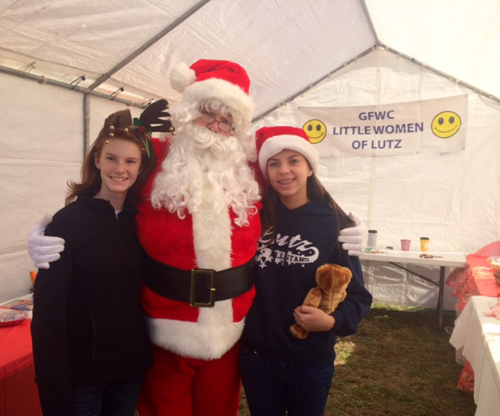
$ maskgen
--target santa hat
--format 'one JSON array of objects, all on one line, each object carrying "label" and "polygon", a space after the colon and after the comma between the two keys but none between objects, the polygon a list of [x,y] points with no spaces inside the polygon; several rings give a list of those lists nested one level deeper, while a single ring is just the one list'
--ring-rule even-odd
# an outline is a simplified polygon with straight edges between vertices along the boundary
[{"label": "santa hat", "polygon": [[260,169],[263,176],[267,181],[267,163],[268,159],[285,149],[294,150],[302,154],[308,161],[311,166],[313,171],[317,173],[319,166],[319,154],[317,150],[311,142],[303,129],[295,127],[281,126],[264,127],[256,131],[256,144],[258,155],[258,160]]},{"label": "santa hat", "polygon": [[185,64],[181,63],[174,67],[170,75],[171,83],[172,87],[183,94],[183,101],[193,103],[197,103],[203,100],[216,100],[228,106],[233,111],[238,113],[242,118],[245,124],[250,122],[253,114],[254,106],[253,102],[249,95],[250,80],[244,68],[237,64],[229,61],[211,60],[199,60],[189,67]]}]

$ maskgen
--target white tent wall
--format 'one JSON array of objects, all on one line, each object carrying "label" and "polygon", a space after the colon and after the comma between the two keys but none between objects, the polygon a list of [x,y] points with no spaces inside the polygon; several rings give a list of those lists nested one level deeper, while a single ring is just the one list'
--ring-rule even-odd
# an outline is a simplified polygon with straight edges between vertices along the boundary
[{"label": "white tent wall", "polygon": [[[387,51],[378,49],[335,74],[327,81],[278,109],[257,123],[256,128],[265,125],[297,124],[297,107],[342,107],[406,102],[468,94],[468,126],[466,144],[463,151],[448,154],[371,157],[321,157],[320,177],[337,202],[347,211],[352,211],[363,219],[369,228],[378,230],[378,245],[400,248],[400,238],[412,239],[412,250],[419,250],[419,238],[424,235],[430,237],[432,251],[472,253],[487,244],[500,239],[500,141],[497,134],[500,129],[500,104],[483,98],[473,92],[421,66]],[[377,301],[394,304],[434,307],[437,301],[436,287],[404,271],[385,266],[375,266],[365,263],[364,268],[367,285]],[[438,281],[440,275],[436,268],[416,267],[413,269]],[[444,305],[446,309],[453,309],[456,302],[447,287]]]},{"label": "white tent wall", "polygon": [[[27,253],[27,238],[30,228],[39,221],[45,213],[53,214],[63,206],[67,188],[67,180],[78,179],[83,158],[84,138],[84,125],[83,94],[50,85],[45,85],[26,79],[0,74],[1,95],[0,106],[0,117],[2,128],[0,136],[0,258],[0,302],[28,293],[31,286],[29,271],[35,269]],[[102,127],[103,121],[108,114],[127,107],[111,101],[91,96],[89,105],[90,127],[90,143],[94,140]],[[133,114],[137,116],[137,109],[131,109]]]}]

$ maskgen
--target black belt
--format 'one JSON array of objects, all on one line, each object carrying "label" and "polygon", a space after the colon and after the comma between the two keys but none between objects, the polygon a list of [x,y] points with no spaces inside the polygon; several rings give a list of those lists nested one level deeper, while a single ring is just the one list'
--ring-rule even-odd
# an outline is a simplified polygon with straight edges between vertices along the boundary
[{"label": "black belt", "polygon": [[192,307],[214,307],[214,302],[234,298],[250,290],[253,286],[254,268],[254,259],[238,267],[217,271],[210,269],[200,269],[184,270],[169,266],[148,257],[145,274],[143,281],[152,291],[166,298],[184,302],[189,302]]}]

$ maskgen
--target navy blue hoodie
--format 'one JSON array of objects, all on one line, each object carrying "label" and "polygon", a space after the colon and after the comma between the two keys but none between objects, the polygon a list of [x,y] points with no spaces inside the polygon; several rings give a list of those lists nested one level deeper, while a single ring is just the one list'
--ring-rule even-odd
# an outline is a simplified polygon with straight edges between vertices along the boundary
[{"label": "navy blue hoodie", "polygon": [[46,230],[46,235],[56,235],[66,239],[65,249],[58,261],[51,263],[50,269],[39,270],[35,284],[33,319],[31,326],[35,369],[43,414],[71,416],[76,414],[72,393],[72,386],[92,386],[140,377],[153,360],[152,350],[140,301],[140,292],[145,261],[145,254],[135,233],[135,209],[127,205],[117,216],[109,201],[80,195],[76,201],[66,206],[56,214]]},{"label": "navy blue hoodie", "polygon": [[[265,248],[261,238],[256,258],[256,296],[247,318],[242,338],[242,346],[256,351],[262,356],[284,361],[313,365],[333,362],[335,357],[334,346],[338,336],[346,336],[356,333],[359,324],[370,308],[372,301],[372,297],[365,287],[359,257],[350,257],[337,241],[339,231],[346,226],[346,221],[338,215],[326,204],[318,200],[314,200],[298,208],[289,211],[280,201],[278,204],[275,242]],[[333,330],[322,332],[311,332],[305,340],[294,339],[288,328],[295,322],[293,315],[294,309],[302,304],[309,290],[317,285],[315,281],[315,273],[318,267],[327,262],[347,267],[352,271],[353,276],[347,290],[347,297],[332,314],[336,320]]]}]

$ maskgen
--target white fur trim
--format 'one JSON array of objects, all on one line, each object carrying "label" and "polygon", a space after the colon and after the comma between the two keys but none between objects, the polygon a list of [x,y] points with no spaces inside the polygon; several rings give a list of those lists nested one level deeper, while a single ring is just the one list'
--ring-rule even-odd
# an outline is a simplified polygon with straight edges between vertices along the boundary
[{"label": "white fur trim", "polygon": [[317,174],[319,167],[319,154],[316,148],[310,143],[303,138],[293,135],[281,135],[270,137],[263,143],[258,156],[260,170],[267,181],[268,178],[266,168],[268,159],[285,149],[294,150],[305,156],[315,173]]},{"label": "white fur trim", "polygon": [[232,109],[242,116],[244,124],[249,124],[253,115],[254,107],[253,100],[238,86],[230,82],[217,78],[211,78],[206,80],[196,82],[185,89],[183,99],[183,101],[194,104],[198,103],[202,100],[218,100]]},{"label": "white fur trim", "polygon": [[196,81],[196,74],[194,70],[193,70],[184,63],[181,62],[172,68],[170,75],[170,80],[172,88],[181,93],[183,93],[186,88],[191,85]]},{"label": "white fur trim", "polygon": [[[180,321],[178,320],[156,319],[146,317],[152,342],[156,345],[164,349],[180,355],[195,358],[208,360],[217,359],[226,353],[240,339],[244,326],[244,320],[226,325],[212,325],[205,323]],[[231,299],[226,301],[216,302],[215,308],[200,308],[200,312],[211,314],[218,314],[219,305],[224,308],[223,303],[232,303]]]},{"label": "white fur trim", "polygon": [[[198,322],[187,322],[174,320],[150,319],[151,339],[156,345],[181,355],[197,358],[208,359],[214,359],[219,358],[235,344],[241,335],[243,327],[243,322],[233,323],[232,299],[217,302],[213,308],[199,308]],[[232,226],[224,190],[219,184],[209,182],[207,178],[203,177],[202,189],[203,193],[201,202],[191,214],[193,227],[193,240],[197,267],[219,270],[223,270],[231,267],[232,241],[231,243]]]},{"label": "white fur trim", "polygon": [[[231,348],[240,338],[244,325],[244,321],[233,322],[233,299],[216,302],[214,308],[199,308],[198,322],[193,322],[169,319],[147,319],[152,341],[155,345],[183,356],[204,359],[218,359]],[[232,239],[232,226],[227,193],[219,183],[208,179],[208,173],[196,178],[202,183],[201,201],[193,206],[189,212],[192,219],[192,235],[197,267],[223,270],[231,267]],[[171,156],[176,148],[174,143],[170,153],[163,163],[169,164]]]}]

